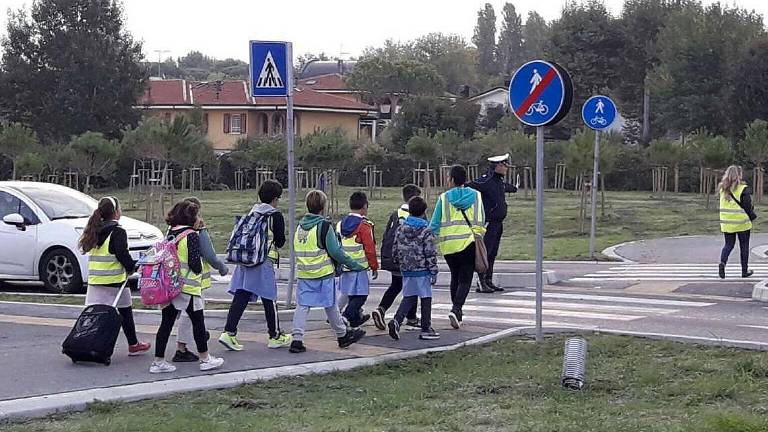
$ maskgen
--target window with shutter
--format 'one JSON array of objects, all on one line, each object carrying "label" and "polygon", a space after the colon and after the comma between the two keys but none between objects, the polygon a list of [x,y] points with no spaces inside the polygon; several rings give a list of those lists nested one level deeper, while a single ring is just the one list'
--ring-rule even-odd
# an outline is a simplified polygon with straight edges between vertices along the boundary
[{"label": "window with shutter", "polygon": [[243,134],[247,134],[247,114],[242,114],[240,115],[241,119],[241,133]]},{"label": "window with shutter", "polygon": [[230,114],[224,114],[223,117],[223,132],[226,133],[230,133],[231,128],[230,121]]},{"label": "window with shutter", "polygon": [[231,118],[231,128],[230,126],[231,132],[229,133],[236,134],[240,134],[242,130],[241,117],[240,115],[232,115]]}]

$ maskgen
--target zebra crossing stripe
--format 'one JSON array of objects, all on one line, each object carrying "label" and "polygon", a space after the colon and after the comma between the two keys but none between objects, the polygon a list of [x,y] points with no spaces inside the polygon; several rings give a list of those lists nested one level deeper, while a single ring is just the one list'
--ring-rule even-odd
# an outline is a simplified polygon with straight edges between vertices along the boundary
[{"label": "zebra crossing stripe", "polygon": [[[623,315],[604,313],[594,313],[578,311],[569,311],[554,309],[547,309],[545,306],[544,314],[550,316],[602,320],[625,321],[630,321],[645,318],[645,316],[639,315]],[[473,305],[464,305],[462,309],[465,312],[469,311],[486,312],[493,312],[526,315],[531,315],[535,312],[535,308],[524,308],[504,307]],[[433,310],[450,310],[454,307],[450,304],[436,304],[432,306]]]},{"label": "zebra crossing stripe", "polygon": [[[618,305],[596,304],[566,302],[548,301],[543,305],[545,309],[579,310],[590,311],[620,312],[633,314],[669,314],[679,312],[679,309],[672,309],[652,307],[639,307]],[[501,299],[483,299],[473,298],[466,301],[469,303],[475,304],[507,306],[528,307],[535,307],[535,301],[531,300]]]},{"label": "zebra crossing stripe", "polygon": [[[687,301],[646,298],[615,296],[596,295],[567,293],[543,293],[544,299],[563,299],[602,302],[627,303],[634,304],[661,305],[681,307],[704,307],[714,305],[714,303]],[[502,294],[505,296],[522,297],[535,297],[536,293],[531,291],[513,291]]]},{"label": "zebra crossing stripe", "polygon": [[609,281],[656,281],[661,282],[668,281],[673,282],[677,281],[684,282],[696,282],[717,281],[742,282],[746,283],[750,281],[739,277],[730,277],[725,279],[721,279],[717,276],[713,277],[662,277],[663,276],[655,277],[644,277],[640,276],[636,277],[620,277],[602,277],[598,278],[592,277],[579,277],[568,279],[569,282],[586,282]]},{"label": "zebra crossing stripe", "polygon": [[[529,319],[522,319],[504,318],[485,316],[469,315],[465,315],[462,322],[471,324],[482,323],[489,323],[511,325],[535,326],[535,320]],[[547,327],[555,327],[587,329],[597,329],[598,326],[543,320],[543,325]],[[448,317],[443,315],[432,316],[432,320],[442,320],[449,321]]]}]

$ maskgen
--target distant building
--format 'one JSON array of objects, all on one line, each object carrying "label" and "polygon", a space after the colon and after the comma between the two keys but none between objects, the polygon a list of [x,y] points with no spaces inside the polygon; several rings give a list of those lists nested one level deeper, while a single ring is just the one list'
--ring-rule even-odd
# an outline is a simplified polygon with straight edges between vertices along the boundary
[{"label": "distant building", "polygon": [[495,87],[471,97],[468,100],[475,103],[480,106],[480,116],[485,115],[488,109],[492,107],[504,107],[506,113],[509,108],[509,92],[507,88],[501,87]]},{"label": "distant building", "polygon": [[[177,114],[199,107],[203,109],[204,129],[215,150],[228,151],[233,149],[239,138],[261,135],[271,136],[284,134],[286,109],[284,97],[251,97],[247,82],[241,80],[206,82],[182,80],[153,80],[148,81],[145,91],[138,101],[136,107],[169,121]],[[297,136],[303,136],[324,129],[340,128],[350,140],[375,140],[375,133],[368,124],[377,118],[377,108],[363,103],[350,92],[337,92],[333,88],[322,91],[312,89],[311,85],[299,83],[294,92],[295,131]]]},{"label": "distant building", "polygon": [[323,75],[337,74],[343,76],[349,74],[353,70],[357,63],[356,61],[332,60],[333,61],[315,60],[311,60],[307,62],[299,73],[299,79],[303,79],[315,77]]}]

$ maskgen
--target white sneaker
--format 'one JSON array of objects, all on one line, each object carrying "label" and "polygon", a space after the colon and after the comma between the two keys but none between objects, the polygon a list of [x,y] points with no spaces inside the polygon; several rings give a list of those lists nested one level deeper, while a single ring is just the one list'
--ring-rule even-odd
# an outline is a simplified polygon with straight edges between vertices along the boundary
[{"label": "white sneaker", "polygon": [[151,366],[149,372],[153,374],[167,373],[171,373],[176,371],[176,367],[164,360],[162,361],[153,361]]},{"label": "white sneaker", "polygon": [[200,362],[200,371],[207,371],[219,368],[224,364],[224,359],[209,355],[207,359]]}]

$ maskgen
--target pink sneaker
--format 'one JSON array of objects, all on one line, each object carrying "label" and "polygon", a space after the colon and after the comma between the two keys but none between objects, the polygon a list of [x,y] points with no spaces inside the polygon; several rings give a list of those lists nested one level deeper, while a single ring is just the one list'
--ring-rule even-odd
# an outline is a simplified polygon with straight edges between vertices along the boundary
[{"label": "pink sneaker", "polygon": [[151,343],[142,342],[138,342],[137,344],[129,346],[129,356],[136,356],[141,355],[149,351],[151,347]]}]

